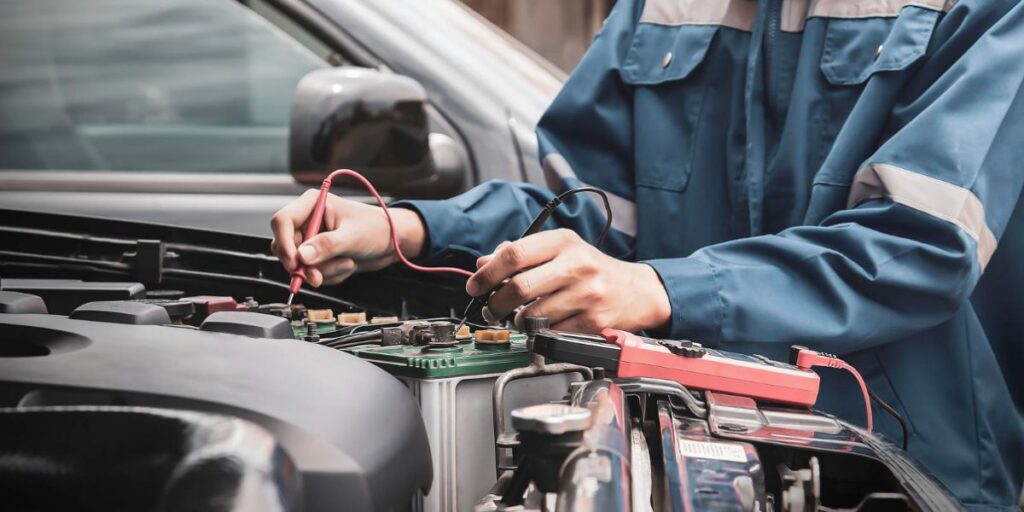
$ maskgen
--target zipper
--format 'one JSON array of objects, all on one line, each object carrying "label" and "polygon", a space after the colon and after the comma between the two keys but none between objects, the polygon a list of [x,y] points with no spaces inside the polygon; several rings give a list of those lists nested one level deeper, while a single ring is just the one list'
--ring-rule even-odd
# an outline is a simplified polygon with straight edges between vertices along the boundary
[{"label": "zipper", "polygon": [[769,0],[769,5],[766,13],[767,23],[764,44],[764,61],[765,99],[771,113],[776,121],[780,121],[782,113],[778,111],[776,92],[776,66],[774,66],[774,57],[776,42],[780,30],[782,5],[783,0]]}]

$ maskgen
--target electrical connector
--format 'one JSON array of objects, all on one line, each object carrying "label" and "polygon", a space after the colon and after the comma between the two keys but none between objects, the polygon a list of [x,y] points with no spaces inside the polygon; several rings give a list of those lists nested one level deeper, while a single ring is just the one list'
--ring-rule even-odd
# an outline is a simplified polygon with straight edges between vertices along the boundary
[{"label": "electrical connector", "polygon": [[794,346],[791,349],[791,363],[803,370],[808,370],[814,367],[825,367],[845,370],[851,373],[857,381],[861,389],[865,403],[866,421],[866,427],[869,432],[873,430],[873,422],[870,393],[864,380],[855,368],[832,354],[812,350],[806,347]]}]

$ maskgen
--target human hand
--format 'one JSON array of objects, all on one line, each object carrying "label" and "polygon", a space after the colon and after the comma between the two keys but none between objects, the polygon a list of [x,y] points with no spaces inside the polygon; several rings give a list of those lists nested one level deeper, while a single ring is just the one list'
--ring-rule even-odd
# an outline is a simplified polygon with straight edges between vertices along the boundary
[{"label": "human hand", "polygon": [[[271,223],[274,238],[270,248],[290,273],[301,263],[307,266],[307,283],[315,288],[325,284],[337,284],[356,272],[375,270],[391,265],[399,259],[392,246],[387,220],[381,208],[329,194],[326,203],[323,223],[324,231],[307,240],[303,240],[305,225],[314,208],[319,193],[316,189],[308,191],[273,215]],[[421,254],[425,241],[426,230],[417,213],[403,208],[388,209],[392,216],[402,252],[411,259]]]},{"label": "human hand", "polygon": [[666,290],[655,270],[646,264],[625,262],[606,255],[586,242],[571,230],[561,229],[534,234],[517,241],[503,243],[491,254],[477,259],[478,270],[467,282],[466,291],[473,296],[478,296],[505,282],[488,300],[489,316],[502,319],[520,305],[529,304],[517,314],[515,321],[520,327],[525,316],[546,316],[554,329],[586,333],[597,333],[604,328],[615,328],[630,331],[658,328],[668,323],[671,317],[671,307]]}]

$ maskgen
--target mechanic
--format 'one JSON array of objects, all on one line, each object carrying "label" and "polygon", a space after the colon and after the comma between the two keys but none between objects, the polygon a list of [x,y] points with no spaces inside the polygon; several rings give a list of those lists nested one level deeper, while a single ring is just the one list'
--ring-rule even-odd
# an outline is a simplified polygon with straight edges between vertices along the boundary
[{"label": "mechanic", "polygon": [[[973,510],[1016,510],[1024,474],[1024,378],[1009,370],[1024,363],[1024,310],[1019,301],[1024,284],[1024,208],[1018,207],[1024,176],[1024,6],[1012,0],[619,0],[592,46],[540,122],[537,132],[547,186],[490,181],[448,201],[398,201],[394,210],[402,251],[429,263],[477,257],[478,270],[465,287],[470,295],[484,294],[506,279],[512,279],[489,299],[490,315],[500,318],[527,304],[517,315],[547,315],[557,329],[592,332],[607,326],[697,340],[711,346],[784,359],[792,343],[837,353],[860,370],[872,388],[910,421],[909,451]],[[327,231],[303,243],[297,231],[309,214],[317,192],[311,191],[273,217],[274,250],[289,271],[301,261],[312,266],[310,284],[337,283],[354,272],[379,269],[396,261],[380,209],[332,196],[327,204]],[[568,199],[549,221],[548,230],[511,243],[555,192],[585,184],[607,190],[612,200],[614,230],[599,250],[592,245],[606,220],[601,204],[583,193]],[[855,387],[842,374],[825,370],[819,408],[855,422],[863,417]],[[893,440],[900,437],[896,422],[879,415],[879,429]]]}]

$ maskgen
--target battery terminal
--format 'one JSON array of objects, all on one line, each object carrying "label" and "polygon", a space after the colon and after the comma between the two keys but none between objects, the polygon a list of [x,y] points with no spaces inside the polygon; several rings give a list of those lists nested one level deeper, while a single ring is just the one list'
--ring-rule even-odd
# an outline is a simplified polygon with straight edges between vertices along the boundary
[{"label": "battery terminal", "polygon": [[307,320],[313,322],[322,323],[334,321],[334,312],[330,309],[309,309],[307,312]]},{"label": "battery terminal", "polygon": [[347,312],[338,314],[336,320],[337,325],[342,326],[353,326],[367,323],[367,316],[365,312]]},{"label": "battery terminal", "polygon": [[502,329],[494,329],[492,330],[478,330],[475,334],[475,340],[477,343],[494,345],[510,344],[510,331]]}]

